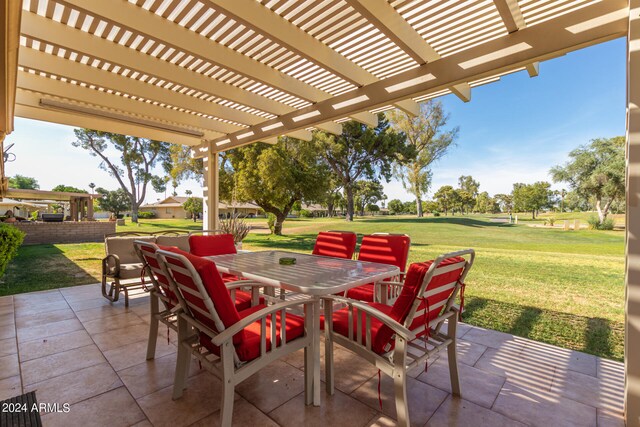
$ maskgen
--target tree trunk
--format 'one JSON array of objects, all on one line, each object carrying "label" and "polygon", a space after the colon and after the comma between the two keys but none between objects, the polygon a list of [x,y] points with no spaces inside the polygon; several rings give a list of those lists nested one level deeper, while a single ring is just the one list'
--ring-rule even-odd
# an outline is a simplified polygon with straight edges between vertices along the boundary
[{"label": "tree trunk", "polygon": [[327,205],[328,216],[331,217],[335,216],[334,215],[334,203],[332,202],[328,202]]},{"label": "tree trunk", "polygon": [[597,198],[596,203],[596,209],[598,213],[599,220],[601,224],[605,221],[608,214],[609,209],[613,201],[613,199],[609,200],[605,205],[603,209],[601,206],[601,200]]},{"label": "tree trunk", "polygon": [[286,220],[286,216],[282,213],[278,213],[277,215],[276,213],[276,220],[274,226],[274,234],[278,235],[282,235],[282,230],[284,221]]},{"label": "tree trunk", "polygon": [[138,211],[139,207],[138,206],[134,201],[131,206],[131,222],[134,223],[138,223]]},{"label": "tree trunk", "polygon": [[349,221],[353,221],[354,213],[354,198],[353,189],[350,183],[345,186],[345,190],[347,198],[347,211],[346,220]]},{"label": "tree trunk", "polygon": [[536,209],[532,210],[532,219],[534,219],[534,221],[536,217],[535,216],[535,210]]},{"label": "tree trunk", "polygon": [[423,214],[422,203],[420,197],[418,197],[417,196],[416,201],[417,217],[423,217],[424,213]]}]

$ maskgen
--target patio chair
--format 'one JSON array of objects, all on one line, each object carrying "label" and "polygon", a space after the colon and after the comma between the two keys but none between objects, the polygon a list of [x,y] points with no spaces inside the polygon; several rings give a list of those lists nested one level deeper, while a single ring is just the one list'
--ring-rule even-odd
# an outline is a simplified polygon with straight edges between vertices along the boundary
[{"label": "patio chair", "polygon": [[[335,296],[324,297],[324,311],[326,387],[330,394],[334,394],[333,371],[333,342],[337,343],[354,352],[394,379],[395,399],[398,426],[410,426],[406,389],[407,371],[424,363],[434,354],[447,348],[451,386],[454,395],[460,395],[456,353],[456,329],[460,310],[455,303],[456,296],[464,289],[464,281],[474,261],[475,253],[469,249],[442,255],[433,261],[411,264],[399,297],[392,306],[372,302],[366,303]],[[344,308],[333,312],[333,302],[347,304]],[[441,330],[445,320],[447,324],[446,331]]]},{"label": "patio chair", "polygon": [[[152,286],[150,293],[150,326],[146,360],[154,359],[158,332],[160,322],[177,332],[177,314],[180,308],[177,296],[171,286],[170,280],[161,269],[155,255],[159,248],[159,246],[151,242],[139,240],[135,240],[134,245],[136,252],[143,263],[146,274],[150,279]],[[160,300],[162,303],[163,309],[160,308]]]},{"label": "patio chair", "polygon": [[[146,360],[154,359],[155,355],[159,323],[163,323],[169,328],[177,332],[177,319],[176,315],[179,308],[178,299],[175,292],[171,286],[171,281],[161,269],[155,254],[160,249],[183,254],[189,254],[177,247],[168,247],[145,241],[135,241],[134,245],[137,253],[144,265],[145,271],[153,286],[150,292],[150,326]],[[228,287],[230,295],[238,311],[245,310],[258,305],[265,305],[264,297],[260,296],[258,288],[253,281],[237,281]],[[240,287],[251,287],[250,293],[240,289]],[[163,310],[159,307],[162,300]]]},{"label": "patio chair", "polygon": [[113,233],[105,236],[105,251],[106,255],[102,261],[102,274],[101,287],[103,296],[112,302],[118,301],[121,291],[125,296],[125,306],[129,306],[129,291],[132,289],[139,289],[144,287],[142,280],[143,264],[135,251],[133,242],[136,240],[142,240],[151,242],[155,242],[156,237],[150,233],[136,232]]},{"label": "patio chair", "polygon": [[[303,308],[306,313],[312,314],[316,303],[311,300],[279,302],[267,307],[257,307],[238,312],[212,261],[187,254],[183,255],[159,249],[157,255],[161,266],[172,279],[179,296],[182,311],[178,316],[178,328],[179,346],[173,393],[173,399],[180,399],[185,388],[192,354],[207,370],[220,379],[223,385],[221,412],[221,424],[226,427],[231,426],[235,386],[276,360],[304,347],[306,366],[312,366],[312,337],[310,321],[287,311],[293,308]],[[305,393],[310,393],[312,386],[311,369],[305,371]],[[189,332],[192,327],[195,333]]]},{"label": "patio chair", "polygon": [[318,233],[312,254],[315,255],[325,256],[348,259],[352,259],[355,249],[357,240],[357,236],[355,233],[347,231],[328,231]]},{"label": "patio chair", "polygon": [[372,302],[393,303],[397,297],[401,288],[397,286],[390,286],[389,282],[397,283],[402,282],[406,267],[411,241],[409,236],[405,234],[375,233],[363,237],[357,259],[361,261],[375,262],[397,266],[401,271],[400,276],[394,281],[388,280],[384,282],[365,284],[349,290],[345,294],[346,297],[367,302]]}]

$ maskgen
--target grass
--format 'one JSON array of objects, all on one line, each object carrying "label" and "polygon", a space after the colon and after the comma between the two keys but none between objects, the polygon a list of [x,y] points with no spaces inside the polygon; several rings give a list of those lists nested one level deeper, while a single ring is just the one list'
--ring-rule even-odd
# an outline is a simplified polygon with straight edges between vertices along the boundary
[{"label": "grass", "polygon": [[[624,233],[620,231],[565,231],[491,222],[487,216],[430,217],[421,219],[410,217],[376,217],[359,219],[350,224],[338,219],[292,219],[285,221],[284,236],[251,233],[244,242],[244,248],[256,250],[271,248],[307,252],[311,251],[318,231],[334,229],[350,230],[363,234],[379,231],[410,234],[412,241],[410,262],[431,259],[440,253],[468,247],[474,248],[477,253],[476,263],[467,281],[465,322],[617,360],[623,359],[624,315]],[[99,260],[104,252],[101,244],[56,245],[24,246],[9,267],[4,285],[0,285],[0,295],[96,282],[99,274]],[[202,226],[186,220],[142,220],[140,227],[128,225],[122,228],[149,231],[156,229],[197,229]],[[264,227],[264,219],[249,221]]]}]

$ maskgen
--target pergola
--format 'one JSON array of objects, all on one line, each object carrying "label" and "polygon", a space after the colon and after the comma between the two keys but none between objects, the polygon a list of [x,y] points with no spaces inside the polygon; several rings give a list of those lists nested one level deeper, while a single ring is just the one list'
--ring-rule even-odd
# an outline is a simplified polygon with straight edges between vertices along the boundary
[{"label": "pergola", "polygon": [[[420,101],[450,93],[469,102],[473,87],[498,80],[504,74],[521,71],[537,76],[538,63],[590,45],[626,36],[628,40],[627,199],[626,414],[629,425],[640,424],[640,158],[640,0],[227,0],[5,0],[0,7],[0,32],[2,43],[0,59],[0,141],[13,130],[14,116],[121,133],[193,146],[195,155],[205,158],[205,228],[213,228],[218,217],[217,152],[258,141],[273,142],[280,134],[309,140],[313,129],[339,134],[342,121],[354,120],[373,126],[377,121],[375,113],[394,108],[417,115]],[[0,197],[6,190],[5,165],[0,164]]]}]

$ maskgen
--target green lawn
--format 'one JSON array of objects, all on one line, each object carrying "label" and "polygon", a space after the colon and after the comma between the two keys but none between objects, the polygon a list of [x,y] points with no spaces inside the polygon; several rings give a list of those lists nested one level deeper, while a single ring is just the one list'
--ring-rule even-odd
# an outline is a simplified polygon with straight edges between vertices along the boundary
[{"label": "green lawn", "polygon": [[[285,221],[285,236],[251,233],[244,242],[245,249],[261,250],[272,248],[295,251],[311,251],[317,231],[333,229],[350,230],[363,234],[379,231],[410,234],[412,241],[410,261],[428,260],[443,252],[470,247],[477,251],[476,263],[467,281],[465,322],[619,360],[623,359],[624,233],[620,231],[568,231],[495,223],[485,216],[418,218],[409,217],[378,217],[359,219],[350,224],[338,219],[295,219]],[[21,248],[18,256],[11,264],[0,288],[0,295],[94,282],[98,281],[99,263],[103,250],[100,244],[28,246]],[[196,229],[202,226],[186,220],[142,220],[140,227],[128,225],[121,230]],[[264,228],[264,218],[250,221]]]}]

